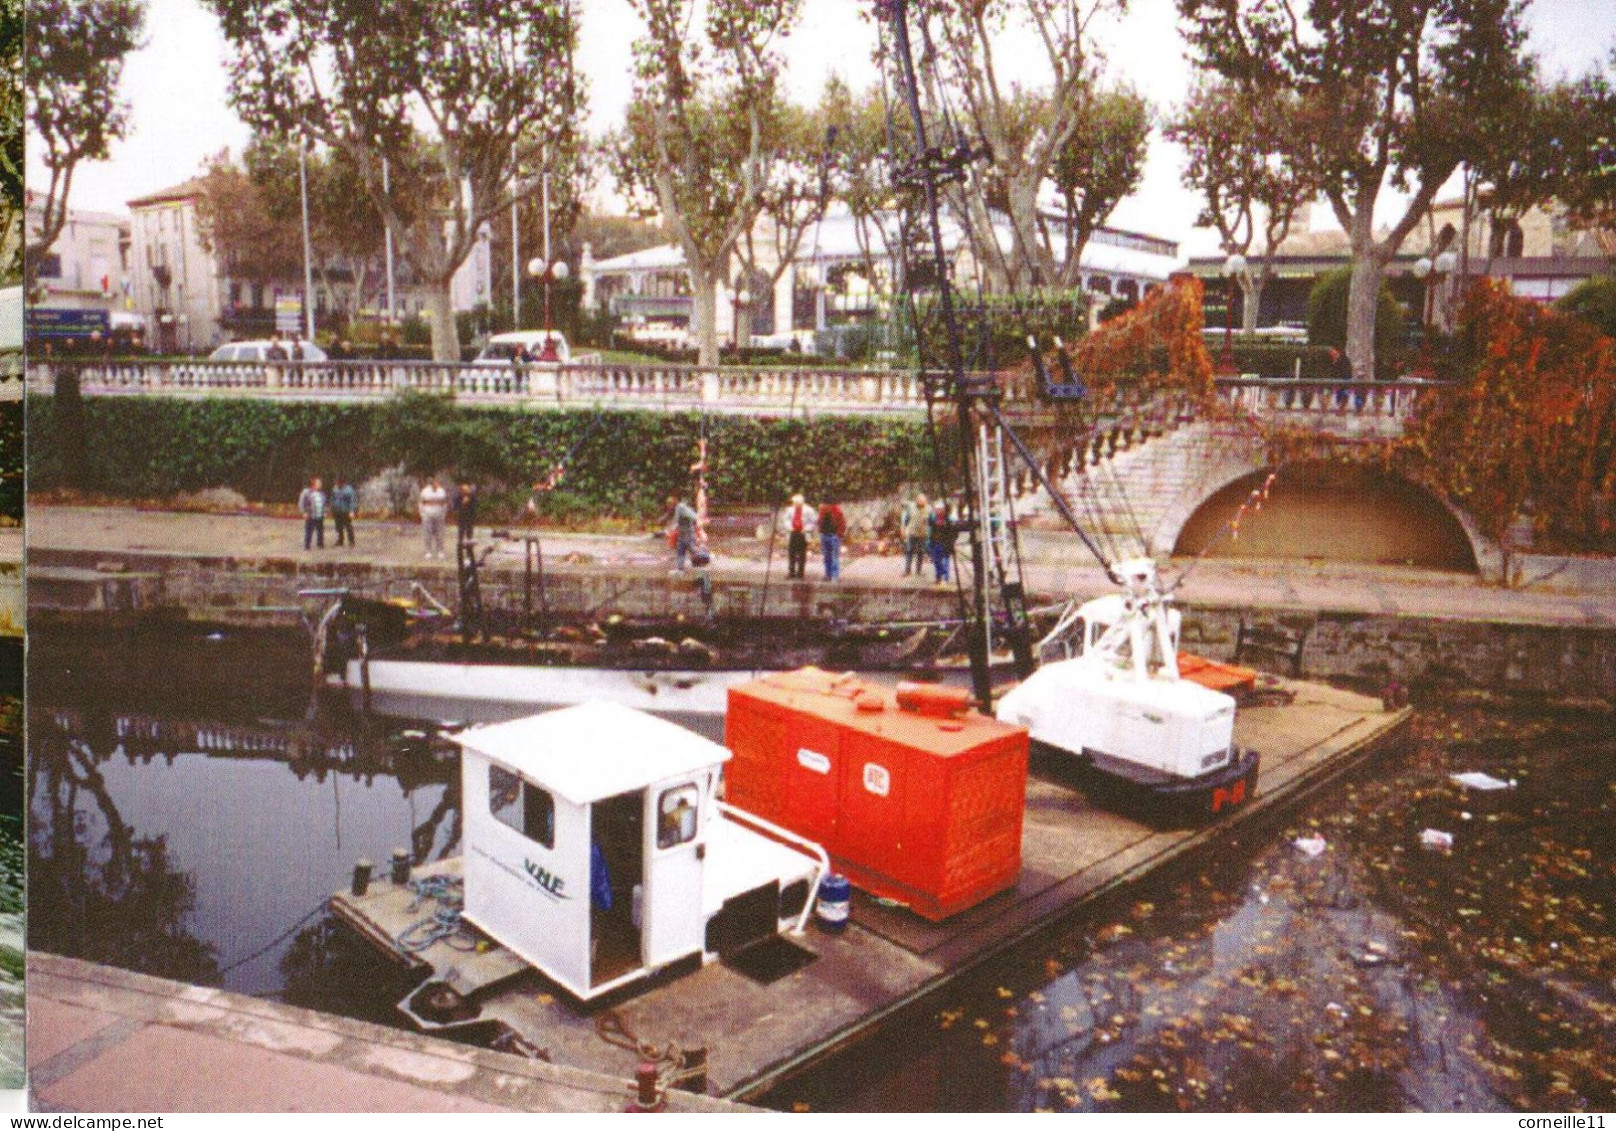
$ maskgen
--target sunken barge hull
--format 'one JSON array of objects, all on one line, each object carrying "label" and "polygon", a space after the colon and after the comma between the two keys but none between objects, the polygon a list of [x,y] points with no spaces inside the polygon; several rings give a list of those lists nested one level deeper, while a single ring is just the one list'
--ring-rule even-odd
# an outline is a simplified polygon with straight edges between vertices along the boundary
[{"label": "sunken barge hull", "polygon": [[761,672],[805,668],[901,673],[912,678],[939,678],[960,663],[948,650],[958,631],[949,625],[860,625],[785,617],[639,619],[616,616],[597,621],[553,619],[541,630],[484,616],[482,631],[468,632],[449,615],[398,603],[346,596],[326,627],[321,661],[328,678],[358,692],[551,705],[603,698],[640,709],[722,716],[728,690]]}]

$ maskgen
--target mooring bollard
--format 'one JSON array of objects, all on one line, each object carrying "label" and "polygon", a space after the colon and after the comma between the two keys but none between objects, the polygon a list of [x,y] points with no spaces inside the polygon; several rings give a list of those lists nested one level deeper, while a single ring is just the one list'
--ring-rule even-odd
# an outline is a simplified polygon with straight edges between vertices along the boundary
[{"label": "mooring bollard", "polygon": [[658,1067],[655,1062],[643,1061],[638,1064],[635,1077],[636,1091],[634,1099],[623,1109],[627,1113],[648,1113],[664,1111],[666,1106],[665,1097],[660,1087]]},{"label": "mooring bollard", "polygon": [[351,890],[354,897],[363,897],[367,893],[373,867],[372,861],[362,858],[354,866]]},{"label": "mooring bollard", "polygon": [[411,856],[409,850],[398,846],[392,851],[390,879],[396,885],[402,886],[408,882],[411,865]]}]

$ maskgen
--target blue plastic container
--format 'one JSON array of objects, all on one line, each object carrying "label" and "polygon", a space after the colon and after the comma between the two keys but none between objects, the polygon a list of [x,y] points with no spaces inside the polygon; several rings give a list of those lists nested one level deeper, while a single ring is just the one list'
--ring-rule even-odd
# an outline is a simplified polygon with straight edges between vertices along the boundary
[{"label": "blue plastic container", "polygon": [[845,929],[849,920],[851,900],[851,886],[847,877],[833,873],[824,877],[820,882],[815,914],[820,928],[827,931],[839,932]]}]

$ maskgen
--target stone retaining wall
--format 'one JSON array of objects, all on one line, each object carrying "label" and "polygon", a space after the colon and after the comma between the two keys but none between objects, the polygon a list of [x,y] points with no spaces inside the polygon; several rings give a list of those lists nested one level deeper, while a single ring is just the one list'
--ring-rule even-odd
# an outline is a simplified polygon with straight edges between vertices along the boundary
[{"label": "stone retaining wall", "polygon": [[[1183,642],[1188,650],[1301,678],[1357,681],[1377,688],[1392,678],[1415,689],[1479,688],[1563,697],[1601,698],[1616,705],[1616,628],[1556,626],[1321,610],[1303,611],[1185,604]],[[30,555],[30,599],[34,606],[113,612],[125,610],[171,611],[188,619],[239,625],[296,624],[300,612],[312,622],[331,597],[299,597],[299,591],[347,587],[404,596],[417,581],[448,607],[456,601],[452,569],[128,553],[115,555],[41,549]],[[878,584],[772,581],[766,595],[759,579],[717,576],[711,582],[711,611],[720,616],[790,615],[864,623],[946,619],[958,614],[954,589]],[[708,608],[696,576],[566,564],[547,570],[546,607],[556,614],[700,619]],[[485,607],[521,607],[522,572],[486,571],[482,582]],[[113,598],[74,606],[73,592],[89,593],[86,576],[106,577]]]}]

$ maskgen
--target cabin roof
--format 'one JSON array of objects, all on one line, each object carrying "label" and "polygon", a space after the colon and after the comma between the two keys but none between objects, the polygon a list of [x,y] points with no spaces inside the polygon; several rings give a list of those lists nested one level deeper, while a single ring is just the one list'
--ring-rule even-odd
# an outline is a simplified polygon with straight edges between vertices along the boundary
[{"label": "cabin roof", "polygon": [[588,702],[503,723],[475,727],[454,736],[463,748],[498,761],[528,779],[575,804],[588,804],[677,776],[717,766],[731,757],[729,750],[678,725],[625,706],[600,702]]}]

